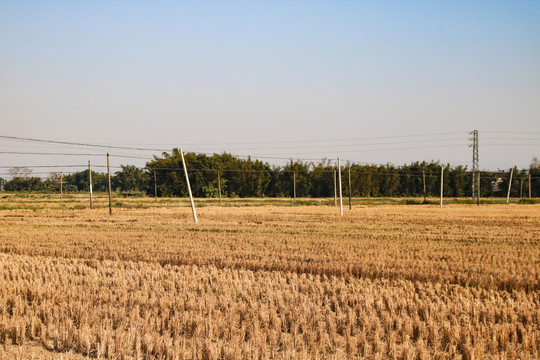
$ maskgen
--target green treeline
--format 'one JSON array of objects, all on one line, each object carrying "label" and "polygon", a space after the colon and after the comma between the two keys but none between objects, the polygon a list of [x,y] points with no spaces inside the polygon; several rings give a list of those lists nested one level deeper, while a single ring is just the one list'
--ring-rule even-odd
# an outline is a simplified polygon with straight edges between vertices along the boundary
[{"label": "green treeline", "polygon": [[[327,160],[319,162],[290,161],[286,166],[274,166],[260,160],[242,159],[226,153],[209,156],[204,154],[186,153],[185,158],[194,197],[218,197],[218,181],[223,197],[292,197],[295,181],[297,197],[334,197],[334,173],[337,169],[334,161]],[[379,165],[342,164],[342,179],[343,193],[348,195],[348,178],[350,169],[352,197],[380,197],[423,196],[425,175],[427,196],[438,196],[440,192],[440,182],[441,166],[439,162],[416,162],[399,166],[389,164]],[[161,157],[156,156],[141,169],[131,165],[124,166],[111,177],[113,191],[153,195],[155,187],[159,197],[184,197],[188,195],[179,149],[173,149],[171,153],[163,153]],[[444,165],[444,195],[448,197],[471,197],[472,175],[467,167]],[[16,177],[3,184],[5,191],[59,191],[60,186],[57,173],[44,181],[36,177]],[[509,172],[481,172],[481,197],[507,196]],[[89,191],[88,170],[64,176],[64,192]],[[519,170],[515,167],[511,193],[511,197],[528,196],[529,192],[528,177],[529,170]],[[107,175],[102,173],[92,172],[93,191],[107,191]],[[540,168],[536,166],[530,169],[532,179],[531,194],[534,197],[540,196]],[[154,185],[154,171],[156,181]]]}]

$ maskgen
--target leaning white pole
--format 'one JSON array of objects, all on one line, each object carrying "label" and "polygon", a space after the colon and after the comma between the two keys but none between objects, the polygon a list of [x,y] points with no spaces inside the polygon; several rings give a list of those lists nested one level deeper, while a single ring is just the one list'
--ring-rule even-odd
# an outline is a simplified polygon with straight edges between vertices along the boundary
[{"label": "leaning white pole", "polygon": [[187,168],[185,163],[184,156],[182,148],[180,148],[180,152],[183,165],[184,169],[187,186],[191,204],[193,214],[194,222],[196,223],[198,222],[195,207],[191,189],[188,175]]},{"label": "leaning white pole", "polygon": [[443,187],[444,189],[443,183],[444,171],[444,167],[445,166],[441,165],[441,181],[440,198],[440,208],[444,207],[443,206]]},{"label": "leaning white pole", "polygon": [[342,188],[341,171],[340,158],[338,158],[338,173],[339,191],[339,197],[340,211],[340,215],[343,215],[343,209],[342,192]]},{"label": "leaning white pole", "polygon": [[513,175],[513,167],[511,170],[509,183],[507,197],[507,205],[509,202],[510,194],[512,181]]}]

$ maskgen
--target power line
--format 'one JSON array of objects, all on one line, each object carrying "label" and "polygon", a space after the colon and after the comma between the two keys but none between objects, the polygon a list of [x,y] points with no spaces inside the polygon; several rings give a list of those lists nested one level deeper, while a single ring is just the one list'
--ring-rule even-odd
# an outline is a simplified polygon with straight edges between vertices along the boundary
[{"label": "power line", "polygon": [[483,137],[484,139],[495,140],[528,140],[536,140],[540,141],[540,138],[525,138],[507,137],[491,137],[487,136],[489,137]]},{"label": "power line", "polygon": [[372,143],[350,144],[343,144],[321,145],[320,144],[305,146],[291,146],[269,147],[262,147],[240,148],[233,148],[227,150],[262,150],[285,149],[292,149],[315,148],[328,148],[343,147],[366,146],[388,145],[399,144],[405,144],[423,142],[423,143],[430,142],[451,141],[460,140],[464,140],[464,138],[451,138],[449,139],[420,140],[408,141],[384,142]]},{"label": "power line", "polygon": [[[195,145],[199,145],[203,146],[208,145],[238,145],[277,144],[300,143],[308,143],[313,142],[317,143],[326,142],[354,141],[373,140],[383,139],[400,138],[407,138],[418,137],[435,136],[446,135],[465,134],[468,132],[461,131],[459,132],[450,132],[430,133],[418,134],[406,135],[386,136],[372,137],[356,138],[326,139],[304,140],[278,141],[263,141],[247,142],[205,143],[183,143],[184,146],[188,145],[190,146]],[[178,145],[170,143],[168,144],[159,143],[155,143],[153,144],[145,144],[148,145]]]},{"label": "power line", "polygon": [[[409,138],[446,135],[453,134],[467,134],[467,132],[442,132],[438,133],[431,133],[411,135],[386,136],[342,139],[330,139],[283,141],[253,142],[221,143],[224,144],[277,144],[322,142],[355,141],[381,139],[404,138]],[[104,148],[112,148],[128,150],[169,152],[172,150],[166,149],[147,148],[72,142],[0,135],[2,139],[43,143],[47,145],[58,145],[81,146]],[[332,151],[335,153],[354,153],[388,151],[395,151],[416,149],[439,148],[463,146],[468,144],[447,144],[445,145],[438,145],[365,149],[361,149]],[[330,161],[329,157],[321,158],[306,158],[289,156],[285,157],[281,154],[241,155],[229,153],[232,157],[241,158],[307,161]],[[460,138],[453,138],[449,139],[430,139],[407,141],[374,143],[368,144],[348,144],[326,145],[317,145],[318,147],[353,146],[367,146],[412,143],[421,142],[434,142],[460,140]],[[0,154],[25,155],[80,156],[103,156],[103,154],[54,152],[25,152],[7,151]],[[138,156],[118,154],[111,154],[111,156],[120,158],[139,159],[151,161],[154,155],[148,156]],[[485,146],[536,146],[540,144],[515,144],[493,143],[486,143]],[[515,132],[487,131],[491,133],[536,134],[536,132]],[[515,139],[518,140],[537,140],[534,138],[493,138],[494,141],[498,139],[505,140]],[[295,155],[320,154],[324,151],[310,152],[295,153]],[[212,156],[220,153],[217,152],[211,153],[193,151],[194,154],[202,154]],[[315,147],[314,146],[280,147],[280,149],[294,148]],[[253,148],[257,150],[263,150],[266,148]],[[225,150],[221,153],[226,154]]]},{"label": "power line", "polygon": [[[410,135],[384,136],[376,137],[355,138],[333,139],[300,140],[290,141],[278,141],[256,142],[217,143],[186,143],[183,145],[231,145],[254,144],[275,144],[298,143],[302,143],[317,142],[315,143],[328,142],[357,141],[366,140],[400,138],[422,137],[431,136],[436,136],[454,134],[466,134],[466,132],[444,132],[442,133],[433,133]],[[72,145],[89,147],[110,148],[145,151],[168,151],[163,149],[134,147],[114,145],[110,145],[86,143],[73,142],[41,139],[21,137],[2,135],[0,135],[0,138],[13,140],[35,142],[55,144],[66,145]]]},{"label": "power line", "polygon": [[25,152],[5,151],[0,151],[0,154],[24,155],[42,155],[63,156],[103,156],[103,154],[94,154],[74,153],[57,153],[37,152]]},{"label": "power line", "polygon": [[41,139],[29,138],[10,136],[0,135],[0,138],[15,140],[24,141],[37,142],[54,144],[67,145],[72,145],[90,147],[107,148],[122,149],[126,150],[159,151],[166,151],[168,150],[160,149],[142,148],[134,147],[130,147],[110,145],[104,145],[85,143],[70,142],[64,141],[49,140]]},{"label": "power line", "polygon": [[492,133],[509,134],[540,134],[540,132],[528,131],[490,131],[482,130],[479,132],[486,133]]},{"label": "power line", "polygon": [[[105,154],[87,153],[62,153],[40,152],[23,152],[5,151],[0,151],[0,154],[24,155],[34,155],[57,156],[105,156]],[[121,158],[143,159],[147,159],[150,157],[135,156],[116,154],[110,154],[110,156]]]},{"label": "power line", "polygon": [[[24,165],[2,166],[0,166],[0,168],[7,169],[19,168],[21,169],[28,168],[26,169],[41,168],[73,168],[82,167],[86,168],[88,167],[87,163],[86,165],[30,165],[28,166]],[[108,166],[104,165],[92,165],[92,167],[102,168],[106,168]],[[109,166],[112,168],[121,168],[121,166]]]},{"label": "power line", "polygon": [[[450,147],[465,146],[468,144],[451,144],[447,145],[439,145],[425,146],[407,147],[393,148],[371,149],[363,149],[347,150],[335,151],[336,153],[364,152],[386,151],[403,150],[416,149],[437,148]],[[298,154],[319,154],[324,152],[320,151],[318,152],[309,152],[295,153]],[[263,155],[259,156],[257,155],[249,155],[252,157],[263,158]],[[271,157],[268,155],[264,155],[268,158],[277,159],[276,157]],[[247,156],[241,155],[237,155],[241,157],[245,157]]]},{"label": "power line", "polygon": [[482,146],[540,146],[540,143],[532,144],[526,144],[520,143],[522,144],[515,143],[511,144],[497,143],[482,143]]},{"label": "power line", "polygon": [[0,168],[54,168],[73,167],[87,167],[87,165],[35,165],[25,166],[19,165],[16,165],[12,166],[0,166]]}]

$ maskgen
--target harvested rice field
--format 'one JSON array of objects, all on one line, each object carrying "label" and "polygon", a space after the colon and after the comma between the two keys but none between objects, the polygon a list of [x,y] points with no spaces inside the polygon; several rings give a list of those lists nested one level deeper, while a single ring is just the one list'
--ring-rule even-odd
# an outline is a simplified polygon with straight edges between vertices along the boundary
[{"label": "harvested rice field", "polygon": [[10,197],[0,200],[0,358],[4,358],[209,359],[343,359],[355,358],[398,359],[460,359],[503,358],[534,359],[540,357],[540,205],[494,204],[477,207],[469,204],[431,205],[356,205],[341,216],[330,200],[286,206],[278,201],[233,203],[197,202],[199,223],[194,225],[186,200],[129,199],[114,207],[110,217],[103,198],[96,201],[96,208],[90,211],[84,198],[61,202],[57,199],[17,199]]}]

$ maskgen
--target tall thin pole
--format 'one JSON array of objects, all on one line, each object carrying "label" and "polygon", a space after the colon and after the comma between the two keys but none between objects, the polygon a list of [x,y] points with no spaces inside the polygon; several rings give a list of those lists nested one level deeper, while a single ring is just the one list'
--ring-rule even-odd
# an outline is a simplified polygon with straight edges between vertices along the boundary
[{"label": "tall thin pole", "polygon": [[334,179],[334,206],[337,207],[337,182],[336,177],[336,173],[335,169],[333,173]]},{"label": "tall thin pole", "polygon": [[108,189],[109,207],[109,215],[112,216],[112,208],[111,189],[111,183],[110,168],[109,153],[107,153],[107,162],[108,180]]},{"label": "tall thin pole", "polygon": [[155,170],[153,171],[154,179],[154,193],[155,201],[157,201],[157,175]]},{"label": "tall thin pole", "polygon": [[218,177],[218,185],[219,201],[221,205],[222,203],[222,195],[221,191],[220,176],[220,172],[219,169],[217,173]]},{"label": "tall thin pole", "polygon": [[423,188],[424,200],[424,204],[427,200],[426,185],[425,171],[423,171]]},{"label": "tall thin pole", "polygon": [[520,198],[523,198],[523,176],[521,176],[521,181],[520,194]]},{"label": "tall thin pole", "polygon": [[296,172],[294,172],[293,175],[293,190],[294,202],[296,202]]},{"label": "tall thin pole", "polygon": [[349,209],[352,210],[352,198],[351,181],[351,169],[349,164],[348,173],[348,179],[349,197]]},{"label": "tall thin pole", "polygon": [[339,190],[339,197],[340,211],[340,215],[343,215],[343,211],[342,192],[342,186],[341,171],[340,158],[338,158],[338,172]]},{"label": "tall thin pole", "polygon": [[507,204],[509,203],[510,193],[512,181],[513,175],[513,167],[511,170],[509,183],[507,197]]},{"label": "tall thin pole", "polygon": [[478,172],[477,177],[477,206],[481,205],[480,204],[480,186],[480,172]]},{"label": "tall thin pole", "polygon": [[444,175],[444,167],[445,166],[441,165],[441,181],[440,198],[440,208],[444,207],[443,206],[443,191],[444,187],[443,183]]},{"label": "tall thin pole", "polygon": [[60,186],[60,199],[63,200],[63,173],[61,173]]},{"label": "tall thin pole", "polygon": [[90,209],[93,209],[93,199],[92,182],[92,178],[91,163],[92,162],[88,161],[89,179],[89,183],[90,201]]},{"label": "tall thin pole", "polygon": [[180,152],[183,165],[185,174],[186,182],[190,199],[193,214],[194,222],[196,223],[198,222],[195,207],[193,198],[190,184],[187,169],[184,158],[184,156],[182,148],[180,148]]},{"label": "tall thin pole", "polygon": [[529,190],[528,188],[529,192],[529,199],[532,199],[531,193],[532,195],[531,188],[531,175],[530,170],[528,176]]}]

